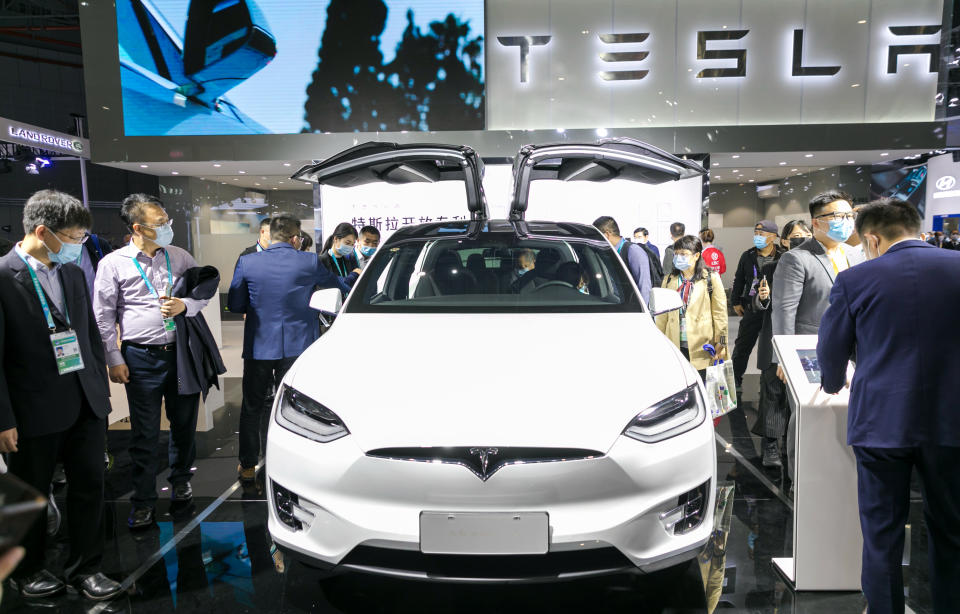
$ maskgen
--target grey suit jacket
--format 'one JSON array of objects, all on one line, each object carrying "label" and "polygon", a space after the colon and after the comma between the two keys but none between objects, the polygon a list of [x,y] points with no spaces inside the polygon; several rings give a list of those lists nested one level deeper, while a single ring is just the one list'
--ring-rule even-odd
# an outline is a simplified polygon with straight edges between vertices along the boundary
[{"label": "grey suit jacket", "polygon": [[[773,335],[801,335],[818,334],[821,319],[829,304],[829,295],[836,277],[832,264],[822,244],[813,237],[786,253],[780,259],[773,282],[772,329]],[[849,263],[852,267],[863,261],[862,251],[845,247]]]}]

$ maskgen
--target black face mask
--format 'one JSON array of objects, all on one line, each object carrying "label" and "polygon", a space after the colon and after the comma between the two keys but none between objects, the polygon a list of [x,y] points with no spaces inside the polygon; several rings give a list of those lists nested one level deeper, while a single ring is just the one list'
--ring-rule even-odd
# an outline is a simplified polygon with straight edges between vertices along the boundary
[{"label": "black face mask", "polygon": [[794,237],[789,239],[790,246],[789,250],[795,248],[807,240],[807,237]]}]

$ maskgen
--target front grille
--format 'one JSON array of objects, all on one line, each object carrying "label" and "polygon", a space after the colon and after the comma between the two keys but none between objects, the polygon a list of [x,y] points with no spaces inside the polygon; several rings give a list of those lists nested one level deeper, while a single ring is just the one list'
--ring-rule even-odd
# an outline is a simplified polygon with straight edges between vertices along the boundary
[{"label": "front grille", "polygon": [[613,547],[547,553],[542,555],[444,555],[424,554],[418,551],[388,549],[361,545],[356,547],[341,561],[340,566],[353,570],[436,580],[493,582],[500,581],[538,581],[633,571],[637,568],[620,551]]},{"label": "front grille", "polygon": [[480,446],[469,447],[404,447],[375,449],[367,452],[367,456],[386,459],[404,461],[456,464],[466,467],[481,479],[485,481],[502,468],[510,465],[585,460],[603,457],[604,453],[593,450],[568,448],[514,447]]}]

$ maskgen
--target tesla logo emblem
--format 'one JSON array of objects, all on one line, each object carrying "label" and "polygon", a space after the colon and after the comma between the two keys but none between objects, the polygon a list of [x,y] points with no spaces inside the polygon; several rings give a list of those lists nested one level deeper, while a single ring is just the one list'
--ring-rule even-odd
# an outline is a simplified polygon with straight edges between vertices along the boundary
[{"label": "tesla logo emblem", "polygon": [[486,480],[488,476],[488,470],[490,457],[498,454],[499,450],[496,448],[483,448],[475,447],[470,449],[470,454],[473,456],[479,456],[480,464],[480,473],[482,479]]},{"label": "tesla logo emblem", "polygon": [[957,183],[955,177],[951,176],[943,176],[936,181],[936,188],[941,191],[951,190]]}]

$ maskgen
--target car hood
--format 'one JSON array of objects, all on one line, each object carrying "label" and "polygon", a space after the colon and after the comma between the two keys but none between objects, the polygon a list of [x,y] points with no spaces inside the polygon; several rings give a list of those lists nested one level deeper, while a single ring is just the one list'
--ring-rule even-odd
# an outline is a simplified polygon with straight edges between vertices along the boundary
[{"label": "car hood", "polygon": [[388,447],[447,446],[505,446],[580,448],[606,452],[634,416],[644,409],[691,384],[696,375],[646,314],[440,315],[390,315],[342,314],[333,327],[300,357],[284,381],[337,413],[345,422],[357,444],[365,451]]}]

